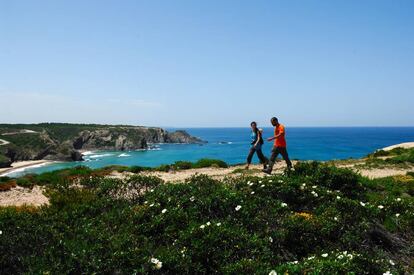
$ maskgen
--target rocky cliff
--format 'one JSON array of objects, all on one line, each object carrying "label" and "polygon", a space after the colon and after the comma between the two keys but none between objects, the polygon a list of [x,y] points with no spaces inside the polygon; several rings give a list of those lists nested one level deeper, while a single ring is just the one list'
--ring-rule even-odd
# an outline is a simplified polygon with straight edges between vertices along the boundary
[{"label": "rocky cliff", "polygon": [[6,166],[15,161],[45,159],[52,160],[75,161],[82,160],[81,150],[128,150],[145,149],[152,143],[203,143],[203,141],[190,135],[186,132],[181,130],[170,133],[162,128],[131,126],[119,125],[121,126],[101,125],[72,124],[42,123],[44,124],[18,124],[14,125],[10,124],[0,124],[0,138],[4,141],[0,146],[0,165]]}]

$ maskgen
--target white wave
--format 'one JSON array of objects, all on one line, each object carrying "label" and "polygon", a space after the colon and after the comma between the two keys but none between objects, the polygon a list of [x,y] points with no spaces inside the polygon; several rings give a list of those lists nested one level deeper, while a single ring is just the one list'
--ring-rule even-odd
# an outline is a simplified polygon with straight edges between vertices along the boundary
[{"label": "white wave", "polygon": [[91,151],[87,151],[80,153],[83,155],[81,156],[86,156],[95,154],[95,152]]},{"label": "white wave", "polygon": [[131,155],[124,153],[121,154],[117,156],[120,157],[127,157],[131,156]]},{"label": "white wave", "polygon": [[134,151],[158,151],[163,150],[161,148],[157,147],[155,148],[151,148],[141,149],[137,149]]},{"label": "white wave", "polygon": [[229,141],[221,141],[217,143],[221,145],[228,144],[233,144],[233,142]]},{"label": "white wave", "polygon": [[89,158],[94,158],[92,159],[98,158],[111,156],[114,154],[111,154],[107,153],[109,154],[104,154],[90,155]]}]

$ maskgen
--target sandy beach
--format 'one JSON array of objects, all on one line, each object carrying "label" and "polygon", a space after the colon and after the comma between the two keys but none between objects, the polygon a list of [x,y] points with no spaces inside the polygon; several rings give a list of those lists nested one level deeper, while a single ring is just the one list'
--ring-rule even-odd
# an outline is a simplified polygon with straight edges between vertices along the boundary
[{"label": "sandy beach", "polygon": [[406,143],[402,143],[386,147],[381,149],[381,150],[388,151],[389,151],[396,148],[403,148],[405,149],[414,148],[414,142],[404,142]]},{"label": "sandy beach", "polygon": [[7,176],[9,173],[17,171],[21,169],[25,169],[36,166],[50,164],[48,163],[52,163],[52,161],[46,160],[32,160],[28,161],[21,161],[12,163],[11,167],[4,168],[0,168],[0,176]]}]

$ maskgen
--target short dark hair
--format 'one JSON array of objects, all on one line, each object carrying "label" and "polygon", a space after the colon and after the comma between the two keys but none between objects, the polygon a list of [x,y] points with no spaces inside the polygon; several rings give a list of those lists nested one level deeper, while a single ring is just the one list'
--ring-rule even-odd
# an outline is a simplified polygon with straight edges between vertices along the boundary
[{"label": "short dark hair", "polygon": [[257,126],[257,123],[254,121],[253,120],[250,124],[252,127],[253,124]]},{"label": "short dark hair", "polygon": [[273,118],[272,116],[271,121],[275,121],[278,122],[278,118],[274,117]]}]

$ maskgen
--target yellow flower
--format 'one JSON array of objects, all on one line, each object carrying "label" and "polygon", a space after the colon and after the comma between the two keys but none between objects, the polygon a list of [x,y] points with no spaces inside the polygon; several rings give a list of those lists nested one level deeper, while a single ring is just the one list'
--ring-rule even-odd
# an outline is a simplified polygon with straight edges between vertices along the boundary
[{"label": "yellow flower", "polygon": [[297,217],[302,217],[306,219],[307,220],[314,218],[312,217],[314,216],[310,213],[302,212],[297,212],[293,215]]}]

